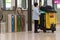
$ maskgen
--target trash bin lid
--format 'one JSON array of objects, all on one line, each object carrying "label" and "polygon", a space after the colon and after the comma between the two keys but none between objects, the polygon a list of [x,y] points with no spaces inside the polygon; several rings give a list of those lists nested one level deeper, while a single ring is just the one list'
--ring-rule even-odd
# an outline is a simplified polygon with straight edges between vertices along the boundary
[{"label": "trash bin lid", "polygon": [[56,11],[52,6],[48,5],[44,6],[41,6],[40,9],[41,11],[48,12],[52,12],[56,13]]}]

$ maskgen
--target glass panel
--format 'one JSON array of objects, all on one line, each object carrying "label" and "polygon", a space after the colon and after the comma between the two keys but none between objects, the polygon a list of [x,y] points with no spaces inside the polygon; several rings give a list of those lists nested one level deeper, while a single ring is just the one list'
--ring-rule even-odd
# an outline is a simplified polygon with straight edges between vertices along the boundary
[{"label": "glass panel", "polygon": [[22,0],[17,0],[17,7],[21,7],[21,4]]},{"label": "glass panel", "polygon": [[4,10],[15,10],[16,4],[15,6],[15,1],[17,0],[3,0],[3,6]]},{"label": "glass panel", "polygon": [[28,0],[26,0],[26,7],[28,10]]},{"label": "glass panel", "polygon": [[6,9],[8,10],[9,9],[10,11],[11,7],[11,0],[7,0],[5,1],[6,3]]},{"label": "glass panel", "polygon": [[0,7],[4,8],[3,7],[3,0],[0,0]]},{"label": "glass panel", "polygon": [[6,3],[6,8],[11,8],[11,3]]},{"label": "glass panel", "polygon": [[47,0],[47,5],[53,6],[52,0]]},{"label": "glass panel", "polygon": [[37,0],[38,5],[39,7],[39,0]]},{"label": "glass panel", "polygon": [[22,0],[22,5],[21,5],[23,9],[26,9],[26,0]]},{"label": "glass panel", "polygon": [[57,9],[60,8],[60,4],[57,4]]},{"label": "glass panel", "polygon": [[32,0],[32,6],[34,4],[34,0]]},{"label": "glass panel", "polygon": [[44,0],[42,0],[42,7],[44,4]]},{"label": "glass panel", "polygon": [[6,4],[8,2],[11,2],[11,0],[6,0]]}]

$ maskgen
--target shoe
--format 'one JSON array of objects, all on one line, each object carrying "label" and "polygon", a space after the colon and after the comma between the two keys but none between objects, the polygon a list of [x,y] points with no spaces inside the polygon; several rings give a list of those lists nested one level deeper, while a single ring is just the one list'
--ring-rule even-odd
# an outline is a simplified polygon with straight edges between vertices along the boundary
[{"label": "shoe", "polygon": [[33,32],[36,33],[40,33],[37,31]]}]

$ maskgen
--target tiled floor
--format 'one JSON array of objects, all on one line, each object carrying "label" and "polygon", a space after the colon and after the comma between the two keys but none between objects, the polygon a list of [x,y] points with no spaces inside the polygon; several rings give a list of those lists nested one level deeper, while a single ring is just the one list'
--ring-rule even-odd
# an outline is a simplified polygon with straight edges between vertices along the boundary
[{"label": "tiled floor", "polygon": [[0,40],[60,40],[60,26],[58,25],[57,24],[57,29],[55,33],[50,33],[52,32],[43,33],[41,30],[40,33],[33,33],[33,31],[31,32],[22,32],[10,33],[1,33],[0,36]]}]

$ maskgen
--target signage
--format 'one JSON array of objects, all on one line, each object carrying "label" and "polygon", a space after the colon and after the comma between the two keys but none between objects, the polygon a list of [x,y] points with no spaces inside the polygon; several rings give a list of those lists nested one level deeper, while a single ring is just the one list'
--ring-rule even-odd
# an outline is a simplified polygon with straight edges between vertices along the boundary
[{"label": "signage", "polygon": [[56,4],[60,4],[60,0],[54,0],[55,5]]}]

